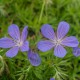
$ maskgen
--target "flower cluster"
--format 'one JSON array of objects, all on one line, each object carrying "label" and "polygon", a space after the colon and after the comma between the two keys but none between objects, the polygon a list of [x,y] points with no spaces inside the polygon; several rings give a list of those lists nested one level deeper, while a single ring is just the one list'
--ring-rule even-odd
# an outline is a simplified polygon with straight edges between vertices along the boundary
[{"label": "flower cluster", "polygon": [[[66,35],[68,32],[70,27],[68,23],[63,21],[59,23],[58,27],[57,32],[54,32],[53,27],[52,29],[51,25],[47,24],[44,24],[41,29],[41,32],[46,39],[47,37],[47,40],[42,40],[38,42],[37,47],[37,48],[43,52],[47,51],[54,48],[54,55],[61,58],[65,56],[67,52],[65,48],[63,47],[69,46],[67,47],[72,47],[73,49],[73,54],[76,56],[80,56],[80,48],[78,48],[79,43],[76,37],[74,36],[67,37]],[[37,54],[39,53],[35,53],[30,49],[29,45],[29,41],[27,40],[26,39],[28,35],[28,29],[27,31],[28,27],[26,26],[25,26],[22,32],[23,33],[20,33],[19,28],[17,25],[14,24],[10,25],[8,29],[8,34],[10,35],[9,39],[8,37],[1,38],[0,41],[0,48],[9,48],[11,49],[6,52],[6,56],[11,58],[16,56],[19,50],[22,52],[24,52],[28,51],[28,55],[27,53],[28,59],[33,66],[39,66],[41,63],[41,59],[39,55]]]}]

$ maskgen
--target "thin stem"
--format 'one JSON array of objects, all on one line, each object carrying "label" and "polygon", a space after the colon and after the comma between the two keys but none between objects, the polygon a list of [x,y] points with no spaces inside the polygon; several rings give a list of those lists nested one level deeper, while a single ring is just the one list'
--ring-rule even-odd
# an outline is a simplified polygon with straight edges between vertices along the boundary
[{"label": "thin stem", "polygon": [[45,4],[45,0],[43,0],[42,8],[40,14],[39,21],[39,25],[42,18],[43,13]]}]

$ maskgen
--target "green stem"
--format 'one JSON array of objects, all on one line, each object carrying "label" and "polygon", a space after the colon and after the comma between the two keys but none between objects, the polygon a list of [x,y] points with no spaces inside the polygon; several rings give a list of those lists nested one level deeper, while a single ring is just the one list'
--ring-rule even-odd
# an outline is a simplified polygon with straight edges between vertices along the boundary
[{"label": "green stem", "polygon": [[43,13],[45,4],[45,0],[43,0],[42,8],[40,14],[39,21],[39,25],[42,18]]}]

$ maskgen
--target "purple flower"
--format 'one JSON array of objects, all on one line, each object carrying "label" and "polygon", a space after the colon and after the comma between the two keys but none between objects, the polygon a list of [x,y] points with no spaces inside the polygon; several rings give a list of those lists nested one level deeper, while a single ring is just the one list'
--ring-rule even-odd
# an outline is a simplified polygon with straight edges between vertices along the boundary
[{"label": "purple flower", "polygon": [[50,80],[56,80],[54,78],[50,78]]},{"label": "purple flower", "polygon": [[0,47],[3,48],[12,48],[6,52],[6,56],[8,57],[12,57],[11,58],[17,55],[17,54],[19,50],[19,48],[22,52],[30,50],[29,49],[29,42],[27,41],[26,40],[28,32],[27,30],[27,26],[25,27],[24,28],[20,37],[20,34],[19,29],[17,25],[13,24],[9,26],[8,31],[8,32],[11,37],[12,38],[6,38],[8,37],[2,38],[0,40]]},{"label": "purple flower", "polygon": [[30,62],[33,66],[39,66],[41,64],[41,60],[38,54],[33,52],[30,50],[28,52],[28,58]]},{"label": "purple flower", "polygon": [[79,47],[74,47],[73,50],[74,57],[75,56],[77,57],[80,56],[80,48]]},{"label": "purple flower", "polygon": [[38,49],[44,52],[49,50],[54,47],[54,55],[58,57],[64,57],[65,56],[67,52],[64,47],[66,46],[70,47],[74,47],[78,46],[79,43],[77,39],[75,39],[77,38],[73,36],[67,37],[66,36],[67,32],[68,34],[69,28],[69,24],[66,22],[63,21],[59,23],[58,28],[56,33],[54,33],[54,31],[52,27],[50,26],[52,25],[47,24],[43,25],[41,29],[41,31],[44,37],[48,38],[48,40],[43,40],[39,42],[38,43],[37,45]]}]

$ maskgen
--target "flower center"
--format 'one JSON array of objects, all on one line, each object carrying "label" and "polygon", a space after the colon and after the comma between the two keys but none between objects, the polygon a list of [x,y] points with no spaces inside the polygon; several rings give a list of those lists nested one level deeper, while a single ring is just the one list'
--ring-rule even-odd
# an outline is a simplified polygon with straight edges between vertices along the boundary
[{"label": "flower center", "polygon": [[17,40],[16,42],[15,40],[16,46],[21,47],[23,44],[23,42],[19,40]]},{"label": "flower center", "polygon": [[62,40],[60,39],[56,39],[52,41],[54,42],[53,43],[57,46],[61,44]]}]

